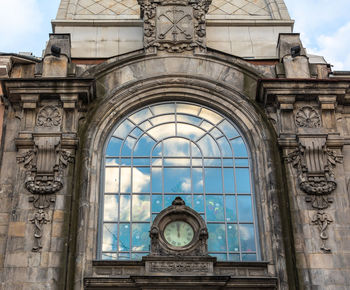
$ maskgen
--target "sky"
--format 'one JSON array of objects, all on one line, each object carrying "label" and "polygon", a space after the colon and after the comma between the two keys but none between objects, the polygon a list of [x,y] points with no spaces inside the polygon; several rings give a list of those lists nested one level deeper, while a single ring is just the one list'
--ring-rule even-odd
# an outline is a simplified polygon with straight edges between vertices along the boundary
[{"label": "sky", "polygon": [[[287,6],[291,16],[295,21],[295,25],[294,32],[300,32],[304,47],[307,48],[308,53],[322,55],[330,63],[334,65],[333,70],[350,70],[350,19],[349,15],[350,7],[350,0],[284,0]],[[55,19],[60,0],[0,0],[0,52],[32,52],[37,56],[41,56],[43,50],[48,39],[48,35],[52,30],[50,20]]]}]

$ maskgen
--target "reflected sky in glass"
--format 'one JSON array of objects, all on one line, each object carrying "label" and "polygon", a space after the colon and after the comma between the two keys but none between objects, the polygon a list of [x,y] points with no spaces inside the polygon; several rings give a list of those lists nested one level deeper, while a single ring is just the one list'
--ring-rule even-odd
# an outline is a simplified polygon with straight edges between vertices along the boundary
[{"label": "reflected sky in glass", "polygon": [[201,214],[207,223],[209,231],[209,251],[221,261],[257,260],[256,248],[248,153],[245,143],[235,126],[221,115],[208,108],[194,104],[173,102],[157,104],[143,108],[121,121],[114,131],[106,147],[106,156],[104,173],[103,226],[101,241],[101,259],[140,259],[149,252],[149,231],[151,223],[160,211],[171,205],[176,196],[181,196],[186,204]]}]

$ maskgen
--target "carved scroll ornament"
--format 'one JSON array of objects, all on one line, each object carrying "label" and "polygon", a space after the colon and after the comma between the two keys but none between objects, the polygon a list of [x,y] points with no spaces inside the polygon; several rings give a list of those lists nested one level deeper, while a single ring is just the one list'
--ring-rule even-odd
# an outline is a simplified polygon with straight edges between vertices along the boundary
[{"label": "carved scroll ornament", "polygon": [[335,178],[334,170],[337,163],[342,163],[342,156],[337,155],[335,152],[327,148],[326,143],[326,138],[309,137],[307,138],[299,138],[299,148],[291,153],[286,157],[286,161],[292,164],[297,171],[299,188],[307,194],[306,201],[311,203],[312,206],[316,211],[312,219],[312,223],[318,226],[322,243],[321,250],[327,252],[332,251],[326,245],[326,241],[328,238],[327,227],[333,220],[331,216],[324,211],[329,207],[333,200],[329,195],[336,189],[337,185]]},{"label": "carved scroll ornament", "polygon": [[205,16],[208,11],[211,0],[162,0],[158,1],[152,0],[137,0],[141,8],[144,24],[144,46],[146,51],[153,52],[157,50],[165,50],[168,52],[182,52],[188,50],[192,50],[197,47],[201,50],[206,48],[205,38],[206,34],[206,27]]},{"label": "carved scroll ornament", "polygon": [[68,165],[69,162],[73,162],[74,158],[70,152],[60,149],[57,143],[52,141],[52,137],[47,137],[37,141],[34,149],[26,151],[21,155],[17,157],[17,162],[22,163],[26,170],[25,187],[29,192],[33,194],[29,199],[36,210],[32,218],[28,220],[34,224],[34,234],[35,242],[32,251],[36,252],[41,250],[42,246],[41,241],[43,229],[43,225],[51,221],[47,211],[51,204],[55,202],[55,193],[62,189],[63,185],[63,180],[64,170]]}]

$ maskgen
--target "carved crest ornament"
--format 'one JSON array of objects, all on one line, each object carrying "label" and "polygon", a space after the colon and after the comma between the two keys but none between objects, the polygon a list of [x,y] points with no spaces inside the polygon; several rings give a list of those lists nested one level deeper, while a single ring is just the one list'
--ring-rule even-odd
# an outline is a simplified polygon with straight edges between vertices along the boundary
[{"label": "carved crest ornament", "polygon": [[204,51],[206,47],[206,25],[205,16],[208,11],[211,0],[137,0],[141,8],[141,15],[144,21],[144,46],[147,53],[156,53],[157,49],[161,51],[164,50],[173,53],[193,50],[197,48],[200,51]]},{"label": "carved crest ornament", "polygon": [[313,136],[309,134],[299,136],[299,148],[292,152],[286,157],[286,161],[292,164],[293,167],[297,169],[298,182],[300,189],[308,195],[305,197],[306,202],[310,202],[312,206],[316,211],[311,220],[312,223],[318,226],[322,243],[321,246],[321,250],[325,252],[329,252],[332,250],[326,246],[326,241],[328,238],[327,227],[333,220],[329,213],[324,212],[334,200],[330,195],[337,187],[334,170],[337,163],[342,163],[342,156],[338,155],[334,151],[327,148],[325,136]]},{"label": "carved crest ornament", "polygon": [[[21,154],[17,158],[17,163],[23,164],[25,171],[25,179],[24,186],[33,195],[28,199],[36,210],[32,218],[28,220],[34,224],[34,235],[35,241],[32,251],[39,251],[42,247],[41,240],[43,232],[43,225],[51,221],[48,212],[51,204],[55,202],[55,194],[63,188],[64,170],[70,162],[74,162],[74,157],[69,151],[63,150],[60,146],[60,137],[56,135],[50,136],[44,134],[34,137],[34,144],[33,149],[28,150]],[[39,127],[43,126],[47,128],[54,126],[59,126],[62,118],[58,108],[54,106],[45,106],[38,112],[36,125]]]}]

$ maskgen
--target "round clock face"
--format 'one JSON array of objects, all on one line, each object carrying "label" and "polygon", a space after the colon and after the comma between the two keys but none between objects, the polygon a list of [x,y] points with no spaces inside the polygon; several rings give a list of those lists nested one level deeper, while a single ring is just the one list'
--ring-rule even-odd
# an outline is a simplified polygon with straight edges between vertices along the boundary
[{"label": "round clock face", "polygon": [[194,232],[192,226],[186,222],[182,221],[175,221],[171,222],[165,227],[164,232],[164,236],[167,242],[173,246],[178,247],[182,247],[188,245],[192,240],[194,236]]}]

